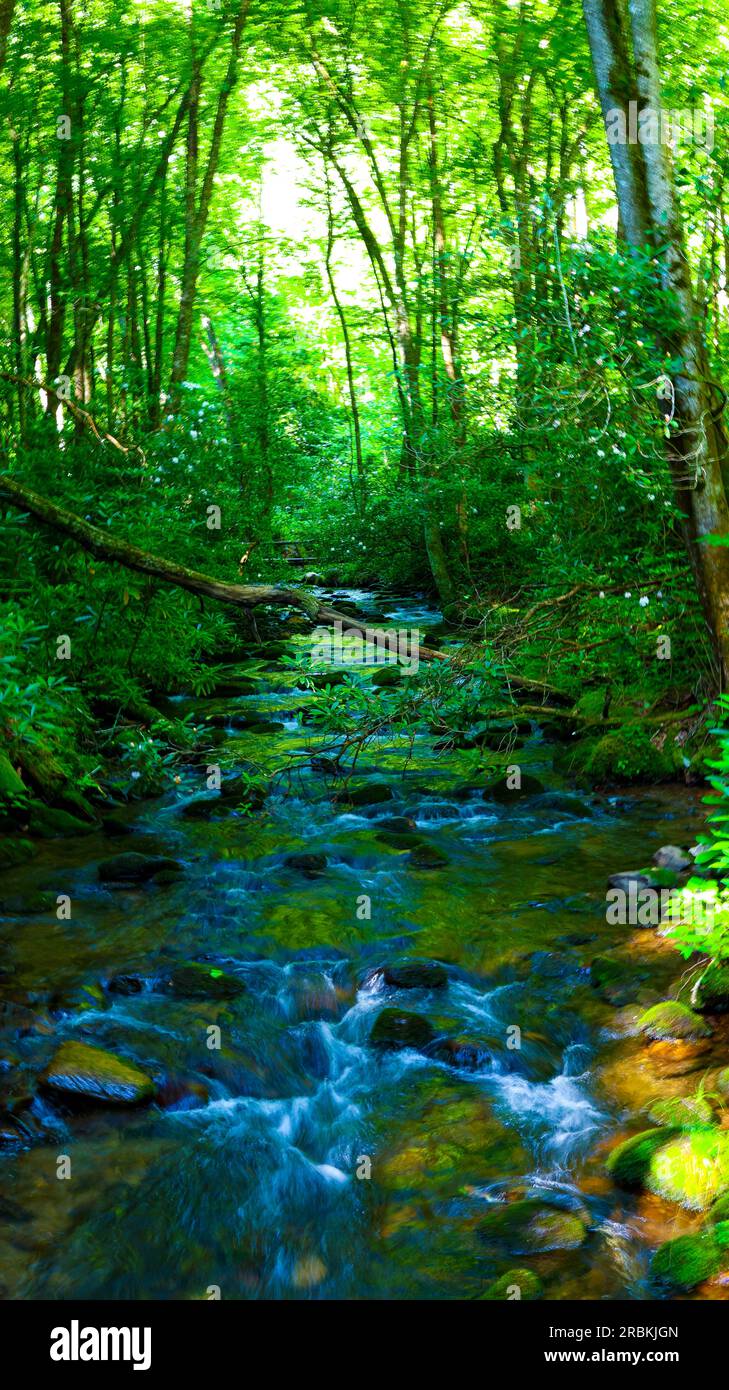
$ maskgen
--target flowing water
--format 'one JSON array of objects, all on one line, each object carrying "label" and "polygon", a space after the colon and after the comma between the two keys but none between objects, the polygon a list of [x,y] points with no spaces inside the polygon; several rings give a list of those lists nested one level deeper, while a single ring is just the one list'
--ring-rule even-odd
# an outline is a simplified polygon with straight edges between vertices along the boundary
[{"label": "flowing water", "polygon": [[[204,791],[205,768],[188,768],[173,793],[126,810],[129,834],[44,842],[34,863],[3,875],[3,897],[45,889],[72,897],[72,918],[8,916],[1,921],[3,1030],[0,1063],[31,1083],[64,1039],[84,1040],[133,1058],[162,1084],[158,1102],[148,1107],[63,1111],[37,1093],[30,1106],[34,1143],[0,1155],[0,1285],[10,1298],[206,1298],[219,1289],[223,1298],[446,1298],[478,1296],[490,1280],[516,1265],[538,1272],[550,1298],[649,1298],[645,1277],[651,1249],[695,1220],[656,1199],[627,1197],[604,1176],[606,1144],[642,1125],[652,1100],[697,1086],[690,1066],[668,1078],[649,1066],[631,1027],[631,1010],[609,1003],[590,984],[590,960],[631,937],[631,929],[605,923],[607,874],[641,866],[662,843],[692,843],[703,815],[699,795],[669,787],[609,796],[569,792],[552,770],[550,748],[535,729],[517,759],[546,789],[502,804],[462,788],[473,777],[474,753],[438,753],[427,736],[418,737],[409,759],[386,734],[362,759],[369,783],[391,787],[393,798],[354,809],[332,797],[338,783],[311,767],[278,781],[261,815],[248,816],[216,802],[210,818],[198,819],[185,808]],[[177,712],[231,712],[217,756],[223,766],[301,759],[322,741],[305,721],[310,697],[288,672],[271,666],[258,693],[222,702],[179,698]],[[580,1212],[590,1230],[581,1246],[516,1257],[478,1229],[487,1212],[513,1195],[536,1195],[560,1210]],[[188,999],[163,994],[155,981],[172,962],[206,961],[244,980],[246,991],[234,999]],[[169,855],[185,864],[184,878],[137,888],[104,886],[96,876],[99,861],[131,849]],[[384,1007],[425,1015],[451,1048],[377,1050],[368,1035]],[[644,930],[637,959],[645,968],[633,997],[648,1003],[681,971],[678,958]],[[445,988],[403,988],[384,984],[382,968],[409,959],[443,962],[449,979]],[[388,823],[395,816],[415,821],[417,836],[446,856],[440,867],[417,867]],[[390,624],[427,629],[439,616],[417,602],[376,597]],[[236,728],[234,715],[253,712],[283,726],[268,734]],[[133,993],[88,990],[121,974],[134,977]],[[324,855],[324,869],[287,863],[290,854]],[[57,1177],[59,1155],[71,1158],[71,1179]]]}]

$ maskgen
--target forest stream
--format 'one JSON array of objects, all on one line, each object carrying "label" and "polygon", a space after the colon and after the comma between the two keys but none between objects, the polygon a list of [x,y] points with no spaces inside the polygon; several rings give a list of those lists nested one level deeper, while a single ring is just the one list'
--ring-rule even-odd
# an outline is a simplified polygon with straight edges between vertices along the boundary
[{"label": "forest stream", "polygon": [[[694,1091],[712,1050],[664,1059],[635,1036],[635,1014],[662,996],[682,966],[654,932],[606,923],[605,892],[608,875],[642,866],[662,844],[692,844],[703,820],[701,792],[670,786],[588,794],[567,787],[535,722],[518,753],[526,784],[520,795],[490,801],[470,780],[473,755],[434,749],[435,737],[418,734],[410,754],[385,734],[358,762],[355,805],[338,796],[338,780],[309,760],[323,739],[306,724],[307,692],[290,667],[272,661],[255,695],[175,698],[176,709],[223,730],[215,753],[224,769],[251,762],[270,769],[299,758],[303,769],[278,778],[261,811],[246,815],[205,788],[205,768],[188,764],[173,792],[123,809],[109,832],[41,843],[36,859],[3,875],[0,941],[4,963],[2,1068],[16,1067],[30,1141],[22,1152],[2,1155],[0,1283],[15,1298],[356,1298],[471,1298],[514,1265],[537,1274],[549,1299],[647,1299],[649,1256],[663,1240],[694,1229],[700,1217],[651,1195],[621,1192],[606,1174],[605,1157],[616,1139],[646,1127],[649,1108],[660,1097]],[[83,1108],[60,1104],[36,1082],[62,1042],[73,1040],[122,1054],[155,1080],[152,1103]],[[427,634],[441,616],[416,598],[348,591],[360,610]],[[539,1203],[549,1236],[528,1248],[492,1216],[516,1197]],[[135,885],[98,867],[130,852],[167,857],[182,866]],[[592,961],[630,938],[634,947],[624,989],[597,989]],[[57,894],[71,897],[71,916],[56,922]],[[58,1181],[58,1162],[65,1154],[77,1180]],[[55,906],[46,914],[32,910],[40,893]]]}]

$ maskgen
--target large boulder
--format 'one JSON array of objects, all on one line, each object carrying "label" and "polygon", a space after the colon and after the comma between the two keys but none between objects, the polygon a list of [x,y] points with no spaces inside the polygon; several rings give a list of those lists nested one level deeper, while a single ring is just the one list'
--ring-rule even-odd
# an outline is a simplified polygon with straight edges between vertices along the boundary
[{"label": "large boulder", "polygon": [[645,1131],[619,1145],[608,1158],[607,1168],[617,1183],[625,1187],[645,1190],[694,1210],[706,1210],[729,1186],[729,1132],[708,1125],[698,1125],[691,1129],[661,1128]]},{"label": "large boulder", "polygon": [[41,1083],[44,1089],[69,1101],[115,1105],[136,1105],[152,1099],[156,1089],[153,1079],[138,1067],[115,1054],[80,1042],[70,1041],[63,1043],[41,1077]]}]

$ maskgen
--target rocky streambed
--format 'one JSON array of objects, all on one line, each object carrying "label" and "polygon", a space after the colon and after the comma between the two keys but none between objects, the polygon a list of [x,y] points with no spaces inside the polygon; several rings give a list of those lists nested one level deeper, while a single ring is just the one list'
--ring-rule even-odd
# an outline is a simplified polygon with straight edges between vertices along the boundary
[{"label": "rocky streambed", "polygon": [[[232,673],[228,692],[175,702],[209,732],[221,773],[220,789],[209,790],[209,757],[190,762],[163,796],[114,810],[102,826],[35,841],[35,858],[5,869],[0,882],[0,1284],[10,1298],[207,1298],[385,1298],[582,1298],[727,1297],[721,1196],[729,1187],[725,1109],[729,1040],[722,981],[691,1006],[680,959],[656,927],[633,928],[605,916],[608,876],[646,866],[664,845],[693,845],[704,815],[699,792],[668,786],[611,794],[575,793],[554,770],[551,746],[528,720],[520,736],[521,789],[475,779],[469,750],[437,751],[438,734],[419,736],[405,759],[404,743],[385,729],[345,783],[335,776],[310,715],[312,695],[298,685],[280,650],[255,682]],[[389,623],[427,628],[439,615],[384,594],[375,601]],[[254,790],[242,771],[253,766],[265,774]],[[284,778],[272,776],[284,760],[295,768]]]}]

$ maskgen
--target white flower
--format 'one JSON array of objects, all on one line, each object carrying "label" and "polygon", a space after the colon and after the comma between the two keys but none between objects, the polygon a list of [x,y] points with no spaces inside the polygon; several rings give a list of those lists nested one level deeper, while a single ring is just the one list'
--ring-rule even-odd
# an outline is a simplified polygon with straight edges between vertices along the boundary
[{"label": "white flower", "polygon": [[605,593],[604,591],[600,591],[599,596],[600,599],[604,599],[605,597]]},{"label": "white flower", "polygon": [[624,595],[625,599],[630,599],[632,595],[630,591],[626,591]]},{"label": "white flower", "polygon": [[646,607],[649,602],[649,596],[640,596],[639,603],[641,607]]},{"label": "white flower", "polygon": [[134,780],[139,779],[141,775],[139,771],[132,771],[131,774],[131,778]]}]

